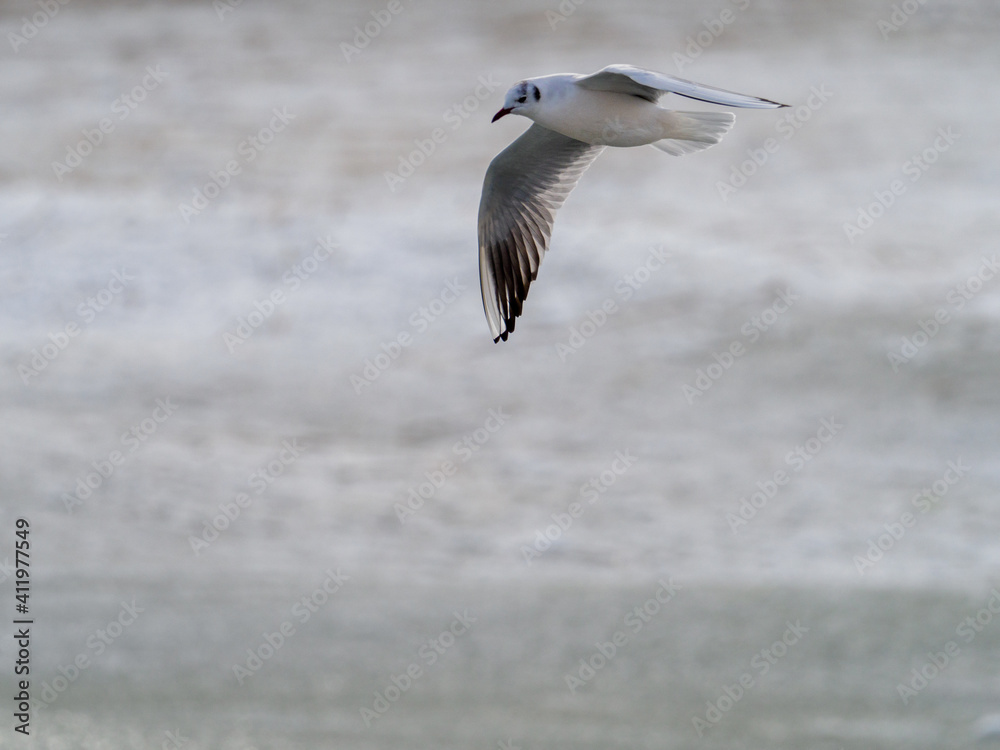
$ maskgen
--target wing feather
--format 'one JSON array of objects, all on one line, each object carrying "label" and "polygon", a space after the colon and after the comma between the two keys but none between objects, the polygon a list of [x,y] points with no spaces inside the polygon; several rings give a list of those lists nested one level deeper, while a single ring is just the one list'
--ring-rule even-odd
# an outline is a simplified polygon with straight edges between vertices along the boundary
[{"label": "wing feather", "polygon": [[531,283],[536,277],[550,238],[555,214],[586,169],[604,149],[559,134],[534,123],[529,129],[493,159],[485,177],[479,215],[480,277],[484,308],[494,341],[506,340],[520,314]]},{"label": "wing feather", "polygon": [[788,106],[770,100],[741,94],[705,85],[629,65],[617,64],[608,66],[593,74],[579,78],[575,83],[585,89],[616,92],[638,96],[654,103],[665,93],[673,93],[693,99],[721,105],[748,108],[774,108]]}]

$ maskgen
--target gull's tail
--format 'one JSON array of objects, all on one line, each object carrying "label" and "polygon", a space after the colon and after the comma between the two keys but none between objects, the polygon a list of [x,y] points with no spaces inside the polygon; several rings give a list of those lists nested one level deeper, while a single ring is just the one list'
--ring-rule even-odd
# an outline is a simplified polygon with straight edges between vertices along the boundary
[{"label": "gull's tail", "polygon": [[703,150],[718,143],[734,124],[735,115],[725,112],[710,112],[676,111],[664,110],[659,120],[666,137],[651,144],[659,150],[672,155],[679,156]]}]

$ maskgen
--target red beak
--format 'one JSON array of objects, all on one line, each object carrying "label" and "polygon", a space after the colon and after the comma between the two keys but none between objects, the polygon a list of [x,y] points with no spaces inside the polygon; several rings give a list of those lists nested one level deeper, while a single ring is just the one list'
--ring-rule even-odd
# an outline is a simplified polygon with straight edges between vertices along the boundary
[{"label": "red beak", "polygon": [[512,108],[502,108],[495,114],[491,121],[491,122],[495,122],[499,119],[508,114],[512,111]]}]

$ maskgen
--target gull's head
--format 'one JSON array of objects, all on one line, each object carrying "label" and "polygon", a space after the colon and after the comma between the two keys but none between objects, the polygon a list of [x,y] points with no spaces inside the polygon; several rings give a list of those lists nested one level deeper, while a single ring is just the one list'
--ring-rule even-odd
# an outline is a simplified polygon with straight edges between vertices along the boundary
[{"label": "gull's head", "polygon": [[531,81],[521,81],[510,88],[506,94],[503,106],[492,119],[492,123],[508,114],[513,113],[528,116],[539,103],[542,97],[539,87]]}]

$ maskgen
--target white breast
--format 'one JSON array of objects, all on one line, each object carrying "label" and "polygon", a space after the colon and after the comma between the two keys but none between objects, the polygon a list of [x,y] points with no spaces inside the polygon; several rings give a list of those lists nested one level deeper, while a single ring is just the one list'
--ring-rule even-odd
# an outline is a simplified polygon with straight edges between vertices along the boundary
[{"label": "white breast", "polygon": [[651,102],[632,95],[583,89],[571,83],[547,92],[539,106],[532,112],[531,119],[543,126],[567,136],[590,144],[629,147],[650,144],[664,137],[664,129],[661,117],[665,112]]}]

